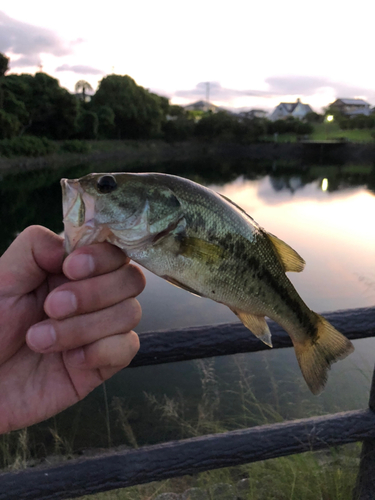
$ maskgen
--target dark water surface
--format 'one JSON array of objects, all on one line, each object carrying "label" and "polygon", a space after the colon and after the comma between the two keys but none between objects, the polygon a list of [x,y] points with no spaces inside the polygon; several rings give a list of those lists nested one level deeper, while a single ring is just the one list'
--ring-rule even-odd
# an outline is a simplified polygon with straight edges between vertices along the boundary
[{"label": "dark water surface", "polygon": [[[117,444],[139,445],[213,431],[219,431],[289,418],[296,418],[333,411],[359,408],[366,405],[372,370],[375,358],[375,340],[369,339],[355,342],[356,353],[333,367],[326,390],[317,398],[310,394],[301,376],[293,351],[289,349],[231,356],[206,360],[124,370],[103,387],[97,389],[84,401],[51,420],[31,429],[36,441],[43,440],[43,448],[53,446],[51,428],[56,429],[66,447],[73,450]],[[292,273],[290,277],[302,297],[311,308],[318,312],[375,305],[375,167],[371,165],[315,166],[258,163],[242,161],[220,163],[207,161],[203,164],[172,163],[130,167],[135,171],[162,171],[188,177],[209,186],[230,198],[246,210],[258,223],[296,249],[307,262],[304,273]],[[89,172],[128,170],[129,166],[109,164],[84,164],[68,169],[52,169],[3,175],[0,184],[0,209],[3,234],[0,251],[4,251],[16,233],[31,224],[42,224],[58,232],[62,231],[61,194],[59,183],[61,177],[78,177]],[[140,299],[143,309],[143,317],[137,331],[142,332],[161,329],[235,321],[236,317],[225,306],[190,295],[146,271],[147,286]]]}]

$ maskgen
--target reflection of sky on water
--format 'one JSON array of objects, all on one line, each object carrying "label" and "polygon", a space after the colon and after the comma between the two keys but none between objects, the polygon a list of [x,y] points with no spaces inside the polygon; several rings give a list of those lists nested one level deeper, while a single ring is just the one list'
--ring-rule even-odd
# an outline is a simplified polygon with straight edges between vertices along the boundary
[{"label": "reflection of sky on water", "polygon": [[[371,214],[375,214],[375,197],[364,188],[354,188],[342,191],[322,192],[319,181],[302,186],[297,177],[289,179],[289,187],[293,187],[295,191],[282,189],[275,191],[275,180],[269,177],[256,181],[248,181],[240,178],[229,184],[213,188],[231,199],[247,211],[259,224],[285,241],[298,251],[306,261],[306,267],[303,273],[289,273],[290,278],[303,298],[311,308],[319,312],[351,308],[370,306],[375,304],[375,271],[374,266],[375,244],[375,224],[371,223]],[[198,298],[176,288],[147,272],[148,285],[140,300],[145,303],[143,320],[138,331],[232,321],[236,321],[235,316],[225,307],[208,300]]]},{"label": "reflection of sky on water", "polygon": [[[269,176],[256,181],[248,181],[240,178],[229,184],[214,189],[228,197],[247,211],[261,225],[284,240],[299,252],[306,261],[306,269],[301,273],[288,273],[290,278],[309,307],[318,312],[370,306],[375,306],[375,225],[371,221],[371,214],[375,214],[375,196],[363,188],[351,188],[343,191],[323,192],[319,181],[303,186],[293,180],[294,190],[274,190]],[[261,359],[276,372],[279,381],[288,377],[303,384],[303,400],[322,405],[320,410],[315,409],[312,413],[349,410],[364,406],[367,401],[374,360],[375,338],[356,341],[354,354],[332,366],[326,389],[318,399],[310,394],[302,379],[294,353],[291,349],[244,354],[231,357],[215,358],[216,374],[235,390],[238,384],[233,366],[236,359],[243,367],[253,368],[260,394],[269,390],[268,383],[261,380]],[[140,298],[143,309],[143,317],[137,332],[239,321],[228,308],[209,300],[196,297],[171,285],[146,271],[148,285]],[[190,374],[193,365],[184,363],[186,374]],[[154,376],[162,372],[163,367],[153,367]],[[285,395],[287,402],[295,396]]]}]

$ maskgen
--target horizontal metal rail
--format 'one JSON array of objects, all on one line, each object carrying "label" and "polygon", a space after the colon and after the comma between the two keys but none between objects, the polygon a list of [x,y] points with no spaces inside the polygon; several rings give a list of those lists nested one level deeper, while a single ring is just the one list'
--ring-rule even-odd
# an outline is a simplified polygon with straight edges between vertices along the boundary
[{"label": "horizontal metal rail", "polygon": [[[130,365],[132,367],[167,363],[194,359],[268,350],[270,348],[253,335],[241,322],[234,323],[195,327],[140,334],[141,344],[140,350]],[[359,339],[375,336],[375,307],[341,311],[324,314],[325,318],[342,333],[350,339]],[[279,325],[270,321],[269,324],[274,348],[281,348],[292,347],[291,339]]]},{"label": "horizontal metal rail", "polygon": [[73,460],[60,466],[46,469],[41,468],[0,475],[0,500],[42,500],[72,498],[108,490],[197,473],[218,468],[227,467],[330,447],[375,437],[375,413],[370,410],[360,410],[319,417],[305,419],[235,431],[166,443],[123,452],[117,452],[83,460]]},{"label": "horizontal metal rail", "polygon": [[[375,480],[366,478],[369,470],[373,471],[375,463],[375,380],[374,376],[369,409],[298,420],[172,442],[120,452],[109,452],[93,458],[72,460],[55,467],[44,467],[0,474],[0,500],[43,500],[72,498],[118,488],[226,467],[315,450],[362,440],[364,441],[364,457],[361,463],[359,479],[356,488],[356,498],[363,500],[375,498]],[[132,363],[132,367],[269,349],[239,323],[141,334],[141,350]],[[375,307],[337,312],[324,315],[333,325],[350,339],[357,339],[375,336]],[[291,340],[276,323],[269,322],[274,348],[291,347]]]}]

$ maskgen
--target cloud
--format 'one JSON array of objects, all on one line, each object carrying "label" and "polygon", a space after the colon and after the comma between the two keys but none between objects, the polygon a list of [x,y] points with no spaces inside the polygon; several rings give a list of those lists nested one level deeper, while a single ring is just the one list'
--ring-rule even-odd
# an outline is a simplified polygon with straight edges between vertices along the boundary
[{"label": "cloud", "polygon": [[315,94],[324,89],[330,88],[337,97],[346,97],[348,98],[360,95],[369,98],[374,96],[374,90],[354,85],[349,85],[345,83],[332,81],[329,78],[323,77],[296,75],[285,75],[281,76],[274,76],[266,78],[265,81],[269,87],[267,94],[271,96],[293,95],[308,96]]},{"label": "cloud", "polygon": [[58,57],[68,55],[72,53],[72,49],[70,45],[63,41],[51,30],[39,27],[13,19],[5,14],[4,12],[0,11],[0,52],[13,54],[20,57],[15,59],[11,58],[12,67],[22,67],[39,65],[41,62],[40,54],[45,53],[51,54]]},{"label": "cloud", "polygon": [[[227,100],[232,98],[246,95],[250,95],[248,90],[238,90],[223,88],[219,82],[209,82],[209,93],[210,99],[215,100]],[[207,82],[199,82],[194,89],[186,90],[180,90],[175,92],[174,95],[178,97],[192,98],[196,98],[204,100],[206,95]],[[256,96],[260,95],[262,91],[252,91]]]},{"label": "cloud", "polygon": [[[225,88],[221,86],[219,82],[210,82],[209,93],[210,100],[217,101],[229,101],[235,98],[248,96],[253,97],[274,98],[278,98],[282,99],[283,96],[297,96],[302,98],[307,96],[311,96],[325,89],[330,88],[337,97],[344,97],[348,98],[358,96],[362,96],[368,100],[375,101],[375,90],[333,81],[326,77],[297,75],[282,75],[280,76],[273,76],[265,78],[265,82],[268,86],[267,90],[246,89],[242,90]],[[183,97],[192,100],[205,100],[206,96],[206,82],[199,82],[194,89],[176,91],[173,95],[177,97]]]},{"label": "cloud", "polygon": [[80,74],[97,75],[104,74],[105,72],[99,69],[84,65],[72,65],[64,64],[56,68],[56,72],[68,71]]}]

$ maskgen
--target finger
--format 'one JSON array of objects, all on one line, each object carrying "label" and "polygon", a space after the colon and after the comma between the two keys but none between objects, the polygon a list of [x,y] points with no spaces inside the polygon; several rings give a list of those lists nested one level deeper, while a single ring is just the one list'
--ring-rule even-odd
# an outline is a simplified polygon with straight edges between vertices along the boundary
[{"label": "finger", "polygon": [[51,292],[48,296],[45,302],[44,307],[46,314],[51,318],[59,319],[73,315],[85,314],[107,308],[128,298],[133,297],[139,294],[143,291],[145,284],[145,279],[141,270],[134,265],[126,264],[119,269],[110,273],[84,280],[66,283]]},{"label": "finger", "polygon": [[103,310],[59,320],[52,319],[41,322],[31,327],[26,334],[26,340],[30,348],[35,351],[44,353],[51,352],[63,351],[72,349],[89,344],[103,338],[126,331],[129,331],[137,325],[141,318],[141,308],[139,303],[135,298],[130,298]]},{"label": "finger", "polygon": [[76,250],[65,259],[63,266],[63,272],[70,280],[78,280],[111,272],[119,268],[129,261],[129,259],[122,250],[106,242],[82,247]]},{"label": "finger", "polygon": [[13,242],[0,259],[0,280],[2,284],[2,295],[10,295],[14,296],[27,294],[39,286],[45,279],[47,274],[52,273],[56,274],[61,272],[64,255],[63,240],[56,234],[41,226],[30,226],[21,233]]},{"label": "finger", "polygon": [[73,367],[87,370],[100,369],[103,380],[107,379],[120,369],[127,367],[138,351],[140,345],[138,336],[134,331],[130,331],[99,340],[86,346],[76,349],[68,351],[64,354],[64,359],[67,364]]}]

